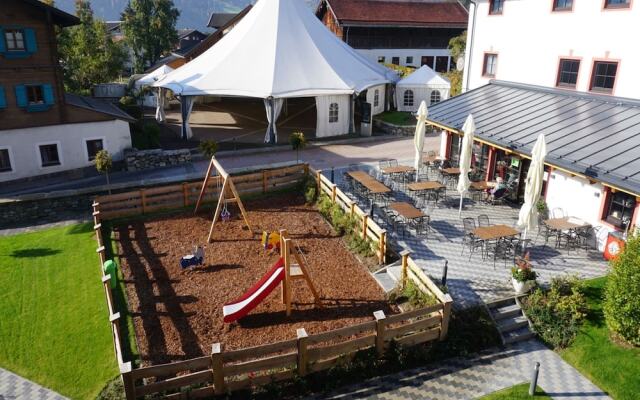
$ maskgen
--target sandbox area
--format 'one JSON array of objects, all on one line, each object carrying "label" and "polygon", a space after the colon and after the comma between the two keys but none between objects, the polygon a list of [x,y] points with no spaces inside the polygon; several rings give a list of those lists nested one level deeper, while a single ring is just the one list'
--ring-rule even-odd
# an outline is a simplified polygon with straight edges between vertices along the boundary
[{"label": "sandbox area", "polygon": [[[297,328],[304,327],[309,335],[373,319],[372,313],[377,310],[393,313],[384,293],[357,258],[347,249],[343,242],[313,206],[305,205],[301,196],[291,194],[248,201],[244,204],[254,231],[287,229],[291,238],[299,245],[314,283],[323,301],[323,309],[314,307],[312,294],[302,280],[293,283],[293,312],[287,318],[278,287],[247,316],[232,324],[223,323],[222,305],[239,297],[260,278],[279,259],[277,254],[267,254],[261,246],[259,235],[251,235],[244,225],[236,208],[229,206],[233,220],[216,224],[213,243],[206,244],[212,213],[168,215],[114,226],[121,267],[124,275],[129,307],[133,316],[140,355],[144,364],[166,363],[210,354],[212,344],[219,342],[228,350],[295,338]],[[205,264],[189,270],[181,270],[180,257],[192,252],[194,245],[205,245]]]}]

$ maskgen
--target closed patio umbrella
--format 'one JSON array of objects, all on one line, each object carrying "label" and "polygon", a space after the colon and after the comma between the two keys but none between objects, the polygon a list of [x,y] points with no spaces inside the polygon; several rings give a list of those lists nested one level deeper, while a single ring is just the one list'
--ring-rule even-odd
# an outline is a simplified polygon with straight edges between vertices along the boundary
[{"label": "closed patio umbrella", "polygon": [[416,152],[414,166],[416,171],[415,178],[417,183],[419,176],[419,171],[421,166],[422,160],[422,153],[424,144],[424,140],[426,127],[426,121],[428,114],[427,107],[425,101],[421,101],[419,108],[416,115],[417,117],[417,122],[415,130],[414,143]]},{"label": "closed patio umbrella", "polygon": [[532,158],[527,175],[524,196],[524,204],[520,210],[517,225],[519,227],[524,228],[524,238],[526,239],[527,231],[537,228],[537,219],[538,213],[536,205],[539,199],[543,183],[544,173],[544,160],[547,152],[544,134],[540,134],[532,150]]},{"label": "closed patio umbrella", "polygon": [[460,195],[460,202],[459,215],[461,213],[464,195],[467,192],[470,185],[469,174],[471,169],[472,149],[475,130],[475,125],[474,120],[471,114],[469,114],[463,126],[464,134],[460,151],[459,165],[460,171],[460,175],[458,180],[457,189]]}]

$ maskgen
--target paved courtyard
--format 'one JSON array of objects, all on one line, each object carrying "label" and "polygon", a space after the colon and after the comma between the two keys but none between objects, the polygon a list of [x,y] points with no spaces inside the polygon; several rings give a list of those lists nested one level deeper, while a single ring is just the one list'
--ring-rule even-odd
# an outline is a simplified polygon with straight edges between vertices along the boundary
[{"label": "paved courtyard", "polygon": [[18,400],[22,399],[37,400],[65,400],[66,398],[55,392],[30,381],[0,367],[0,400]]},{"label": "paved courtyard", "polygon": [[[461,256],[463,231],[462,217],[476,217],[481,214],[489,215],[491,224],[503,224],[515,227],[518,217],[519,209],[508,205],[491,205],[465,198],[463,213],[459,215],[459,195],[455,189],[451,190],[447,189],[447,198],[436,205],[431,202],[421,208],[431,219],[431,230],[428,235],[421,234],[418,238],[413,229],[405,231],[404,238],[401,232],[394,232],[393,228],[383,220],[379,209],[374,209],[375,220],[386,229],[396,249],[407,249],[411,251],[411,257],[428,274],[439,281],[441,277],[444,263],[448,260],[448,273],[447,286],[456,306],[462,308],[514,295],[510,280],[510,269],[513,265],[508,261],[499,259],[494,262],[493,257],[483,260],[480,251],[476,251],[470,258],[468,248]],[[605,275],[608,267],[600,252],[594,249],[587,251],[583,249],[579,250],[555,249],[555,239],[550,239],[548,245],[544,246],[544,237],[537,237],[537,231],[529,233],[528,237],[534,240],[530,253],[531,261],[539,275],[538,282],[548,283],[552,277],[568,274],[575,274],[584,278],[591,278]],[[393,198],[398,201],[415,202],[403,189],[393,191]],[[344,190],[348,190],[342,179],[344,169],[334,171],[334,180]],[[370,204],[350,193],[350,197],[358,202],[363,210],[370,210]],[[360,167],[371,172],[377,168],[369,165]],[[412,160],[406,160],[400,164],[412,165]],[[438,178],[434,175],[428,178],[435,181]]]}]

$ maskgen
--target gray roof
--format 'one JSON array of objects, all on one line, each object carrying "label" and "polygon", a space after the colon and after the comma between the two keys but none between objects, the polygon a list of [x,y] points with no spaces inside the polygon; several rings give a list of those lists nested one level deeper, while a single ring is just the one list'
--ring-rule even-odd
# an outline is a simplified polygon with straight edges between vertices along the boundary
[{"label": "gray roof", "polygon": [[492,81],[483,86],[429,107],[428,120],[460,132],[469,112],[473,115],[476,125],[476,136],[485,141],[529,156],[539,134],[545,134],[548,152],[546,163],[586,176],[640,196],[640,101],[631,99],[577,92],[502,81]]},{"label": "gray roof", "polygon": [[227,24],[237,13],[212,13],[211,15],[207,26],[213,28],[217,29]]},{"label": "gray roof", "polygon": [[68,93],[65,93],[65,100],[67,104],[111,116],[116,119],[120,119],[129,122],[135,122],[135,119],[115,105],[107,101]]}]

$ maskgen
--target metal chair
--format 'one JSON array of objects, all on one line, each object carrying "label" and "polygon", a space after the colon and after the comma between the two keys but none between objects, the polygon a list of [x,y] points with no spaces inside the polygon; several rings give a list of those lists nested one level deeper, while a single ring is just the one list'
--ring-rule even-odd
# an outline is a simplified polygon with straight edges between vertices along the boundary
[{"label": "metal chair", "polygon": [[551,212],[552,219],[553,218],[563,218],[566,216],[564,210],[561,208],[553,208]]},{"label": "metal chair", "polygon": [[488,215],[484,214],[480,214],[482,215],[478,215],[477,220],[478,218],[478,226],[483,227],[491,226],[490,225],[490,221]]},{"label": "metal chair", "polygon": [[461,256],[464,252],[464,248],[468,246],[470,251],[469,260],[474,252],[477,248],[484,248],[484,241],[476,237],[474,233],[476,227],[475,223],[475,219],[466,217],[468,218],[463,218],[463,229],[464,233],[463,238]]}]

